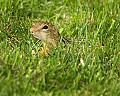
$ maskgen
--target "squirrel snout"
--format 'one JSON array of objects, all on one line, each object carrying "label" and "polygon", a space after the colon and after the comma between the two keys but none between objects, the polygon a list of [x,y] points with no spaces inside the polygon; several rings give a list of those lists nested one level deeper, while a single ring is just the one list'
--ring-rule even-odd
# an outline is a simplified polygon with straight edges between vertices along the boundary
[{"label": "squirrel snout", "polygon": [[30,31],[32,35],[33,33],[33,28],[30,28]]},{"label": "squirrel snout", "polygon": [[30,28],[30,32],[33,32],[32,28]]}]

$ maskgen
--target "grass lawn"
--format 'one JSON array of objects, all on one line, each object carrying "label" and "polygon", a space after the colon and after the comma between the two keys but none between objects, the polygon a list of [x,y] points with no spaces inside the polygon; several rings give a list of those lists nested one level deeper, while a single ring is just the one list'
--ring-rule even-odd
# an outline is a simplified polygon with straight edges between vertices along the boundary
[{"label": "grass lawn", "polygon": [[[120,1],[118,0],[0,0],[0,96],[120,96]],[[40,21],[45,21],[50,22],[57,26],[59,32],[62,36],[70,38],[73,42],[69,44],[67,43],[64,45],[60,42],[59,46],[55,48],[52,48],[49,56],[45,56],[37,54],[35,55],[31,55],[32,50],[37,51],[42,44],[41,41],[35,38],[31,35],[29,30],[33,22],[37,22]],[[75,38],[78,41],[74,42]]]}]

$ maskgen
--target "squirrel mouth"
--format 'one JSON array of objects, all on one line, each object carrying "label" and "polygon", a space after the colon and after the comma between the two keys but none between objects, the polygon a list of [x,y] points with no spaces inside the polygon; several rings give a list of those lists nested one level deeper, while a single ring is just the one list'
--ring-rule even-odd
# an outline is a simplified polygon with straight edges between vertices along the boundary
[{"label": "squirrel mouth", "polygon": [[35,38],[40,39],[39,35],[35,35],[33,31],[31,31],[30,34],[32,34]]},{"label": "squirrel mouth", "polygon": [[37,34],[33,32],[30,33],[35,37],[35,38],[40,39],[43,41],[45,41],[46,40],[48,36],[47,35],[49,34],[47,34],[43,32],[42,32],[38,34]]},{"label": "squirrel mouth", "polygon": [[41,39],[38,35],[32,34],[35,38],[40,39]]}]

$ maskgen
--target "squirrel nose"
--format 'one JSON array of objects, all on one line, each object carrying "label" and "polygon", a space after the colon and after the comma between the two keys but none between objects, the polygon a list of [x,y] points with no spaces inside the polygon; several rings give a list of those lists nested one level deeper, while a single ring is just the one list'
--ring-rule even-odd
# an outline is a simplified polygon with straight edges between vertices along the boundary
[{"label": "squirrel nose", "polygon": [[33,29],[31,27],[30,30],[31,34],[33,34]]},{"label": "squirrel nose", "polygon": [[33,32],[32,29],[33,28],[30,28],[30,32]]}]

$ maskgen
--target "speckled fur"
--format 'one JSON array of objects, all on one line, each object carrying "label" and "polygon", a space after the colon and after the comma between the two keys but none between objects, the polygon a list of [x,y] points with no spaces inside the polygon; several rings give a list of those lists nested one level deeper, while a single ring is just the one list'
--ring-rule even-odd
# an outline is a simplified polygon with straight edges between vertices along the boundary
[{"label": "speckled fur", "polygon": [[[44,22],[40,22],[33,24],[33,25],[30,29],[32,35],[36,38],[41,39],[41,41],[42,41],[44,45],[48,45],[53,44],[51,45],[56,46],[60,40],[60,36],[58,31],[56,27],[50,23]],[[47,29],[43,29],[44,26],[48,26],[48,28]]]}]

